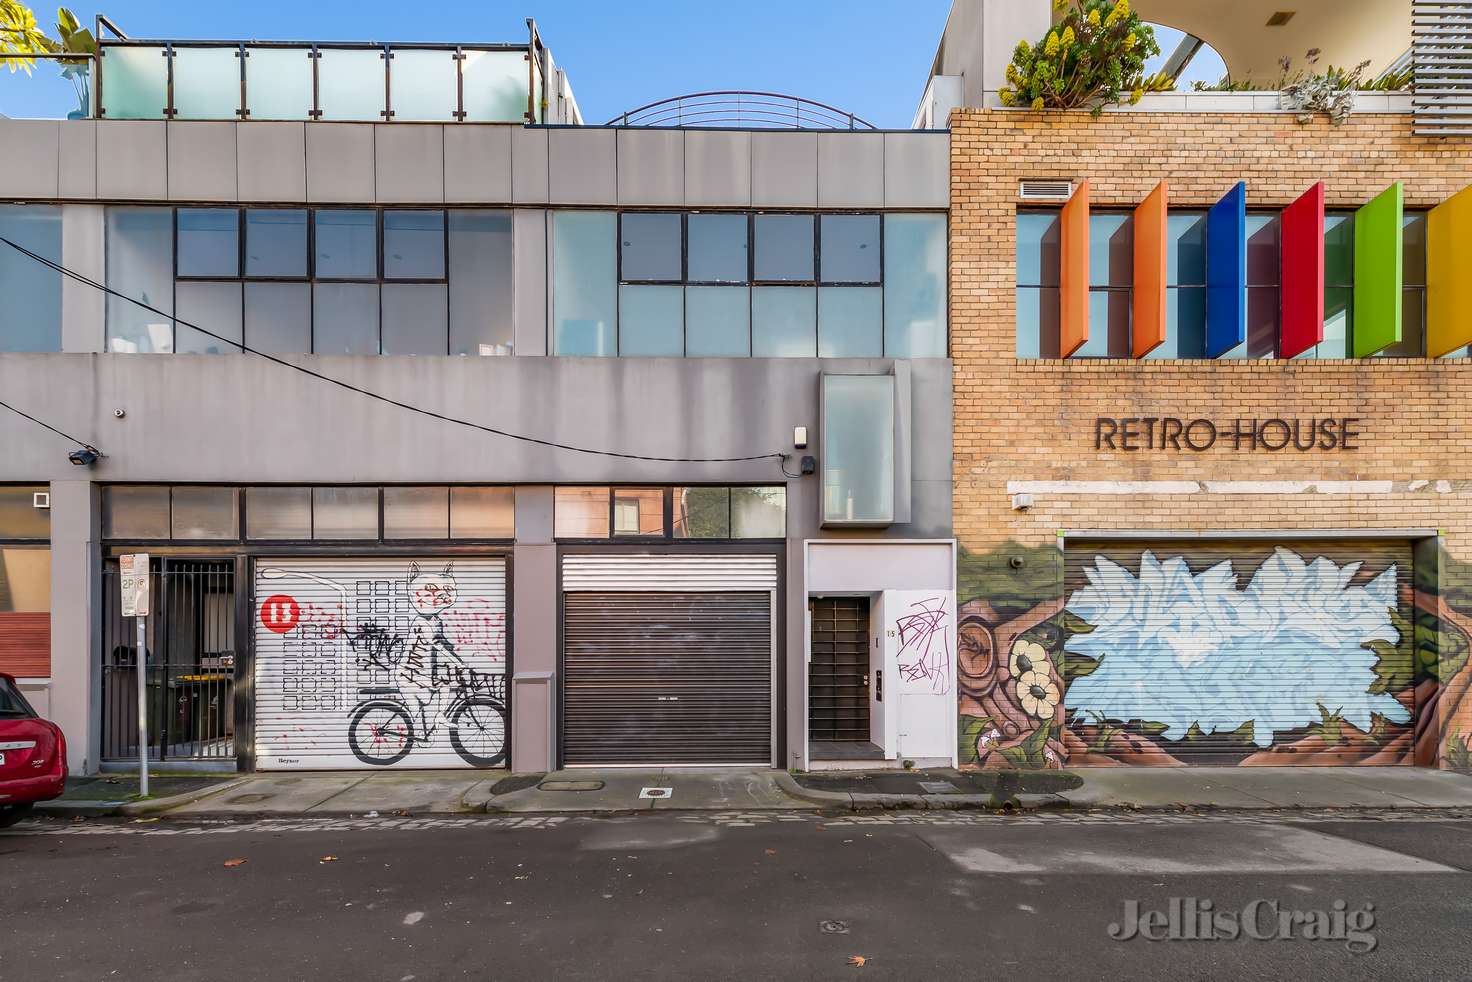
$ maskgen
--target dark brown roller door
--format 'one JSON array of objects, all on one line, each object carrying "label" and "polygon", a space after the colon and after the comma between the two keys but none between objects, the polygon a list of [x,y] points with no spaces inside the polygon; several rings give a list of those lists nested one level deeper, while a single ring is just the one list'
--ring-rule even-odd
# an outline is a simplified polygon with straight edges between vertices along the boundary
[{"label": "dark brown roller door", "polygon": [[564,664],[563,747],[565,764],[770,764],[772,759],[772,619],[769,593],[601,593],[571,592],[564,594]]}]

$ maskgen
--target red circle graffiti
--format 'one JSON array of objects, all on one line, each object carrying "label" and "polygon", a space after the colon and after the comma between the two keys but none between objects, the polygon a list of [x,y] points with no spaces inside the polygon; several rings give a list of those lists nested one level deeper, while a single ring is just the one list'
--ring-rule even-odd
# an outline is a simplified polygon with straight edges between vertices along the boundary
[{"label": "red circle graffiti", "polygon": [[262,624],[270,631],[284,635],[297,625],[301,616],[300,605],[290,595],[278,594],[267,598],[261,606],[260,617]]}]

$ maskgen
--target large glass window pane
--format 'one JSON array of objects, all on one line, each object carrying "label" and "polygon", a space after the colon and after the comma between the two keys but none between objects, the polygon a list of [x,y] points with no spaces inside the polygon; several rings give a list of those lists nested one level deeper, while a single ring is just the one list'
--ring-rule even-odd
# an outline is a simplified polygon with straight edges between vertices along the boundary
[{"label": "large glass window pane", "polygon": [[248,282],[244,286],[244,343],[257,351],[276,354],[310,353],[312,349],[312,285],[307,283]]},{"label": "large glass window pane", "polygon": [[166,486],[111,486],[103,489],[103,536],[112,539],[167,539],[170,534],[170,489]]},{"label": "large glass window pane", "polygon": [[[948,337],[947,304],[947,216],[924,214],[891,214],[884,217],[885,263],[883,291],[884,355],[891,358],[946,358]],[[1053,274],[1056,279],[1056,249],[1055,245]]]},{"label": "large glass window pane", "polygon": [[195,48],[175,46],[173,58],[173,86],[175,119],[237,120],[241,94],[239,48]]},{"label": "large glass window pane", "polygon": [[384,539],[446,539],[449,533],[449,489],[445,487],[385,487],[383,491]]},{"label": "large glass window pane", "polygon": [[1016,355],[1019,359],[1060,358],[1060,330],[1059,291],[1057,287],[1017,287],[1016,292]]},{"label": "large glass window pane", "polygon": [[682,220],[680,214],[664,213],[625,213],[620,216],[620,244],[621,280],[626,281],[645,281],[678,282],[683,279],[682,260]]},{"label": "large glass window pane", "polygon": [[823,520],[825,524],[887,524],[892,521],[895,468],[894,426],[894,376],[824,375],[822,381],[822,464]]},{"label": "large glass window pane", "polygon": [[687,216],[687,281],[693,283],[746,283],[749,275],[748,216],[741,214],[694,213]]},{"label": "large glass window pane", "polygon": [[663,490],[658,488],[614,488],[612,493],[613,515],[613,535],[618,536],[660,536],[664,534]]},{"label": "large glass window pane", "polygon": [[319,540],[352,540],[377,539],[379,535],[379,493],[376,487],[319,487],[312,489],[313,515],[313,538]]},{"label": "large glass window pane", "polygon": [[238,282],[205,282],[181,281],[176,284],[176,315],[178,319],[175,352],[216,354],[239,353],[242,336],[242,284]]},{"label": "large glass window pane", "polygon": [[723,487],[678,487],[673,489],[673,537],[678,538],[707,539],[720,539],[729,538],[731,534],[730,517],[730,489]]},{"label": "large glass window pane", "polygon": [[514,262],[512,220],[510,212],[496,211],[453,210],[448,213],[449,353],[456,355],[509,355],[513,353],[514,333]]},{"label": "large glass window pane", "polygon": [[752,352],[754,357],[816,357],[816,289],[808,287],[757,287],[752,290]]},{"label": "large glass window pane", "polygon": [[248,108],[251,120],[308,120],[313,106],[313,88],[311,51],[305,48],[250,48],[247,53],[246,63]]},{"label": "large glass window pane", "polygon": [[1337,359],[1350,357],[1349,340],[1352,327],[1352,287],[1325,286],[1325,301],[1324,341],[1297,357],[1311,359]]},{"label": "large glass window pane", "polygon": [[[61,274],[7,246],[0,244],[0,310],[0,351],[41,352],[61,350]],[[62,263],[62,225],[60,208],[40,205],[0,206],[0,235],[58,264]]]},{"label": "large glass window pane", "polygon": [[319,106],[322,120],[383,121],[385,85],[385,67],[382,50],[320,49],[318,64]]},{"label": "large glass window pane", "polygon": [[685,289],[686,319],[686,357],[748,357],[751,353],[750,324],[750,290],[745,287],[690,286]]},{"label": "large glass window pane", "polygon": [[554,493],[554,533],[557,538],[577,539],[582,538],[609,538],[610,487],[557,487]]},{"label": "large glass window pane", "polygon": [[316,283],[313,288],[313,351],[318,354],[338,354],[375,355],[380,353],[379,312],[379,286],[375,284],[345,283]]},{"label": "large glass window pane", "polygon": [[1205,358],[1205,320],[1206,290],[1204,286],[1168,287],[1166,302],[1166,337],[1163,343],[1145,356],[1151,359],[1194,359]]},{"label": "large glass window pane", "polygon": [[180,539],[232,540],[238,538],[238,507],[236,489],[228,487],[175,486],[172,493],[172,538]]},{"label": "large glass window pane", "polygon": [[[1016,285],[1021,286],[1057,286],[1060,281],[1060,220],[1058,211],[1041,212],[1019,212],[1017,216],[1016,237]],[[890,278],[894,275],[895,252],[896,242],[887,238],[885,251],[889,254]],[[885,223],[892,226],[897,216],[888,216]],[[944,218],[937,215],[944,226]]]},{"label": "large glass window pane", "polygon": [[1326,216],[1325,225],[1325,281],[1327,286],[1353,287],[1354,268],[1353,214],[1331,214]]},{"label": "large glass window pane", "polygon": [[444,213],[440,211],[384,211],[383,216],[383,275],[385,279],[445,279],[445,242]]},{"label": "large glass window pane", "polygon": [[619,336],[619,352],[620,356],[679,357],[684,354],[683,323],[683,288],[678,286],[656,286],[626,285],[620,287]]},{"label": "large glass window pane", "polygon": [[50,588],[51,554],[49,549],[30,547],[0,548],[0,613],[44,613],[50,611]]},{"label": "large glass window pane", "polygon": [[178,276],[183,277],[211,277],[234,278],[239,276],[239,214],[236,209],[216,208],[199,208],[195,209],[179,209],[177,213],[178,233]]},{"label": "large glass window pane", "polygon": [[315,251],[315,275],[317,279],[343,279],[376,280],[378,276],[377,237],[377,214],[370,210],[319,210],[314,213]]},{"label": "large glass window pane", "polygon": [[1280,222],[1277,215],[1249,214],[1247,218],[1247,282],[1249,286],[1278,286],[1280,279],[1280,260],[1279,237]]},{"label": "large glass window pane", "polygon": [[305,487],[252,487],[246,489],[246,518],[247,538],[255,540],[304,540],[312,537],[312,489]]},{"label": "large glass window pane", "polygon": [[107,44],[101,48],[106,85],[99,92],[102,114],[109,119],[163,119],[167,103],[167,80],[168,64],[163,47]]},{"label": "large glass window pane", "polygon": [[558,211],[553,216],[553,278],[554,353],[558,355],[611,356],[616,354],[615,328],[617,313],[616,218],[613,213]]},{"label": "large glass window pane", "polygon": [[462,67],[464,106],[467,122],[525,122],[528,107],[528,81],[525,54],[514,51],[465,51]]},{"label": "large glass window pane", "polygon": [[49,509],[35,507],[35,494],[47,492],[48,485],[0,485],[0,538],[48,539],[49,535]]},{"label": "large glass window pane", "polygon": [[823,287],[818,289],[818,357],[878,358],[883,356],[882,290],[877,287]]},{"label": "large glass window pane", "polygon": [[308,274],[307,225],[307,211],[299,209],[251,209],[246,212],[246,276],[270,278],[305,278]]},{"label": "large glass window pane", "polygon": [[1249,286],[1246,292],[1247,302],[1247,340],[1219,356],[1225,359],[1275,358],[1279,331],[1280,307],[1279,287],[1275,286]]},{"label": "large glass window pane", "polygon": [[1167,218],[1167,283],[1171,286],[1204,286],[1206,282],[1206,221],[1204,212],[1172,212]]},{"label": "large glass window pane", "polygon": [[106,210],[106,275],[108,288],[154,309],[149,310],[121,297],[109,295],[106,304],[108,350],[115,352],[171,352],[173,348],[173,214],[170,208],[111,207]]},{"label": "large glass window pane", "polygon": [[414,50],[395,46],[393,50],[390,76],[391,104],[394,121],[453,121],[458,107],[455,52],[448,50]]},{"label": "large glass window pane", "polygon": [[446,286],[439,284],[386,284],[382,286],[381,300],[382,320],[382,353],[388,355],[446,355],[448,332],[446,301]]},{"label": "large glass window pane", "polygon": [[731,521],[733,538],[784,538],[786,534],[786,488],[780,487],[737,487],[731,489]]},{"label": "large glass window pane", "polygon": [[881,275],[880,217],[876,215],[829,214],[821,216],[819,242],[821,281],[829,283],[879,283]]},{"label": "large glass window pane", "polygon": [[1089,222],[1089,273],[1091,286],[1129,287],[1132,281],[1133,256],[1132,219],[1129,214],[1091,214]]},{"label": "large glass window pane", "polygon": [[814,277],[813,235],[813,215],[785,215],[759,214],[754,217],[754,279],[760,281],[812,281]]},{"label": "large glass window pane", "polygon": [[1414,212],[1403,215],[1403,284],[1408,287],[1415,286],[1422,286],[1426,285],[1427,252],[1427,215],[1423,212]]},{"label": "large glass window pane", "polygon": [[1114,289],[1102,290],[1096,289],[1089,292],[1089,339],[1069,357],[1104,357],[1127,358],[1131,355],[1130,340],[1131,298],[1129,291]]},{"label": "large glass window pane", "polygon": [[515,520],[514,489],[509,487],[456,487],[450,489],[450,503],[451,537],[458,539],[510,539],[515,537]]}]

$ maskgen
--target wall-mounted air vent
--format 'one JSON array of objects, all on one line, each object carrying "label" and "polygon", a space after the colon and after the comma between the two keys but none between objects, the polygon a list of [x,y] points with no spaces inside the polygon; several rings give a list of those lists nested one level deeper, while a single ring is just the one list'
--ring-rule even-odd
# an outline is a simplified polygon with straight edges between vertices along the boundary
[{"label": "wall-mounted air vent", "polygon": [[1071,198],[1073,191],[1072,181],[1031,179],[1021,181],[1019,188],[1019,200],[1034,202],[1066,202]]},{"label": "wall-mounted air vent", "polygon": [[33,507],[37,509],[50,509],[50,499],[49,492],[33,492]]}]

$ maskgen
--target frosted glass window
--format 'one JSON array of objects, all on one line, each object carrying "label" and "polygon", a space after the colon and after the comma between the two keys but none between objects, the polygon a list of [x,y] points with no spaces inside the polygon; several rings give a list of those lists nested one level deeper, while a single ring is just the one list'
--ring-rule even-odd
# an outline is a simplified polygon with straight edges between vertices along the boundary
[{"label": "frosted glass window", "polygon": [[449,534],[449,489],[445,487],[385,487],[383,491],[384,539],[446,539]]},{"label": "frosted glass window", "polygon": [[554,535],[558,538],[607,538],[609,534],[610,488],[604,487],[557,487],[554,492]]},{"label": "frosted glass window", "polygon": [[688,281],[694,283],[747,283],[749,274],[748,217],[743,214],[705,214],[697,213],[688,215],[687,222]]},{"label": "frosted glass window", "polygon": [[[5,245],[0,245],[0,351],[41,352],[61,350],[61,274]],[[21,206],[0,206],[0,235],[58,264],[62,262],[62,224],[60,207],[25,205]]]},{"label": "frosted glass window", "polygon": [[682,279],[682,220],[680,214],[664,213],[625,213],[620,216],[620,273],[622,281],[645,281],[678,282]]},{"label": "frosted glass window", "polygon": [[685,290],[687,327],[686,352],[687,357],[748,357],[751,353],[750,320],[750,290],[744,287],[692,286]]},{"label": "frosted glass window", "polygon": [[[176,315],[178,319],[175,351],[181,353],[226,354],[240,352],[239,345],[242,339],[242,285],[238,282],[210,282],[180,281],[176,286]],[[187,325],[197,325],[202,331]]]},{"label": "frosted glass window", "polygon": [[883,356],[883,325],[882,290],[878,287],[821,287],[818,292],[818,357],[877,358]]},{"label": "frosted glass window", "polygon": [[926,214],[891,214],[884,217],[885,253],[883,293],[884,355],[890,358],[945,358],[948,346],[947,272],[948,268],[946,216]]},{"label": "frosted glass window", "polygon": [[314,214],[315,248],[315,274],[318,279],[378,279],[377,214],[370,210],[318,210]]},{"label": "frosted glass window", "polygon": [[664,536],[663,490],[658,488],[613,488],[612,495],[613,530],[614,536]]},{"label": "frosted glass window", "polygon": [[310,539],[312,534],[312,500],[311,489],[306,487],[254,487],[246,489],[246,523],[248,539],[281,540],[299,540]]},{"label": "frosted glass window", "polygon": [[786,534],[786,487],[737,487],[731,489],[731,510],[732,538],[784,538]]},{"label": "frosted glass window", "polygon": [[467,121],[524,122],[528,106],[528,76],[524,54],[516,51],[466,51],[462,67],[464,109]]},{"label": "frosted glass window", "polygon": [[249,48],[247,52],[246,62],[248,107],[251,120],[308,120],[313,106],[312,60],[308,48]]},{"label": "frosted glass window", "polygon": [[450,354],[487,355],[509,355],[513,353],[514,335],[514,249],[511,213],[502,211],[453,210],[448,213],[449,343]]},{"label": "frosted glass window", "polygon": [[322,111],[321,120],[383,121],[385,87],[384,64],[382,50],[319,49],[318,70],[319,107]]},{"label": "frosted glass window", "polygon": [[238,507],[236,489],[228,487],[207,487],[179,486],[172,489],[172,538],[180,539],[232,540],[238,538]]},{"label": "frosted glass window", "polygon": [[552,230],[554,355],[611,356],[616,354],[615,328],[617,313],[616,215],[604,212],[559,211],[554,213]]},{"label": "frosted glass window", "polygon": [[273,354],[311,353],[312,286],[306,283],[246,283],[244,289],[244,343],[255,350]]},{"label": "frosted glass window", "polygon": [[885,525],[893,521],[895,464],[894,427],[894,376],[823,375],[822,383],[822,465],[823,524]]},{"label": "frosted glass window", "polygon": [[[175,46],[173,59],[175,119],[237,120],[241,94],[239,49],[222,47],[196,48]],[[110,75],[105,81],[111,85]]]},{"label": "frosted glass window", "polygon": [[507,487],[456,487],[450,489],[450,505],[451,537],[459,539],[484,538],[510,539],[515,537],[515,522],[514,489]]},{"label": "frosted glass window", "polygon": [[414,50],[394,47],[390,69],[391,105],[394,121],[454,121],[458,105],[456,63],[453,50]]},{"label": "frosted glass window", "polygon": [[48,485],[31,485],[27,486],[0,486],[0,538],[45,539],[49,537],[49,510],[34,507],[34,494],[48,491]]},{"label": "frosted glass window", "polygon": [[385,279],[419,279],[442,280],[445,276],[445,236],[444,213],[440,211],[384,211],[383,216],[383,275]]},{"label": "frosted glass window", "polygon": [[820,249],[821,280],[830,283],[879,283],[881,275],[880,220],[878,215],[827,214],[820,217]]},{"label": "frosted glass window", "polygon": [[816,289],[809,287],[757,287],[752,290],[752,356],[757,357],[816,357]]},{"label": "frosted glass window", "polygon": [[382,353],[388,355],[447,355],[447,329],[446,288],[443,284],[386,284],[381,287]]},{"label": "frosted glass window", "polygon": [[341,283],[318,283],[313,286],[313,351],[318,354],[376,355],[380,353],[379,316],[379,286],[375,284]]},{"label": "frosted glass window", "polygon": [[313,515],[313,538],[319,540],[350,540],[377,539],[379,535],[379,490],[372,487],[319,487],[312,489]]},{"label": "frosted glass window", "polygon": [[177,213],[178,276],[183,277],[215,277],[234,278],[240,275],[239,213],[236,209],[220,208],[180,208]]},{"label": "frosted glass window", "polygon": [[813,252],[814,224],[812,215],[781,215],[757,214],[753,220],[755,245],[754,264],[754,279],[758,281],[812,281],[814,277],[814,257]]},{"label": "frosted glass window", "polygon": [[103,116],[110,119],[164,119],[167,100],[167,61],[164,47],[103,44],[102,49],[102,73],[106,83],[101,88],[101,108]]},{"label": "frosted glass window", "polygon": [[[123,353],[173,351],[173,212],[165,208],[108,207],[105,218],[106,284],[124,297],[108,295],[106,302],[106,327],[108,351]],[[139,301],[154,309],[148,310],[122,297]]]},{"label": "frosted glass window", "polygon": [[246,276],[269,278],[305,278],[308,273],[307,224],[307,211],[299,209],[251,209],[246,212]]},{"label": "frosted glass window", "polygon": [[167,539],[170,533],[170,513],[169,488],[165,486],[112,486],[103,488],[103,536],[114,539]]},{"label": "frosted glass window", "polygon": [[723,487],[678,487],[673,490],[673,534],[674,538],[721,539],[730,537],[730,489]]},{"label": "frosted glass window", "polygon": [[50,611],[51,552],[48,548],[23,547],[19,548],[0,548],[0,582],[6,588],[0,591],[0,613],[45,613]]},{"label": "frosted glass window", "polygon": [[683,288],[676,286],[651,286],[627,285],[620,287],[619,338],[619,355],[624,356],[656,356],[679,357],[684,353],[683,326]]}]

